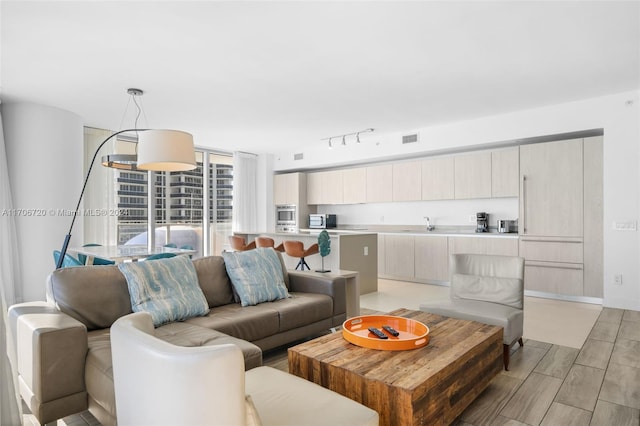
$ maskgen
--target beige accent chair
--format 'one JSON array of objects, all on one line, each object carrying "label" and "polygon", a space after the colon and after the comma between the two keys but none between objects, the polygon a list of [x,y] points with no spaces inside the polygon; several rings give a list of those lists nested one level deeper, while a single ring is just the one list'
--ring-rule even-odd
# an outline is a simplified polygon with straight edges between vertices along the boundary
[{"label": "beige accent chair", "polygon": [[517,341],[523,347],[523,323],[524,313],[523,309],[524,287],[524,259],[520,257],[508,256],[465,254],[455,254],[450,256],[450,299],[421,304],[419,309],[426,312],[503,327],[504,331],[503,340],[503,354],[505,371],[509,366],[510,347]]},{"label": "beige accent chair", "polygon": [[251,424],[274,425],[378,425],[378,413],[354,401],[306,380],[269,367],[258,367],[245,372],[242,352],[236,345],[228,344],[215,346],[187,347],[176,346],[155,337],[151,317],[148,313],[140,312],[121,317],[111,326],[111,336],[117,419],[119,426],[138,425],[242,425]]}]

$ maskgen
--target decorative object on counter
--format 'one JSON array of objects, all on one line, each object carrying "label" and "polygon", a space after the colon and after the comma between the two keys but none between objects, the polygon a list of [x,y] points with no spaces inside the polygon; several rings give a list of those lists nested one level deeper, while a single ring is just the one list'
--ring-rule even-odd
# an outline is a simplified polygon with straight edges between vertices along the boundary
[{"label": "decorative object on counter", "polygon": [[479,233],[485,232],[489,232],[489,214],[485,212],[478,212],[477,214],[476,212],[477,223],[476,232]]},{"label": "decorative object on counter", "polygon": [[329,233],[325,230],[320,232],[318,239],[318,243],[319,251],[321,258],[322,265],[320,270],[316,270],[316,272],[325,273],[332,271],[324,268],[324,257],[328,256],[331,252],[330,243],[330,238]]},{"label": "decorative object on counter", "polygon": [[238,251],[244,251],[251,250],[256,248],[256,242],[252,241],[247,244],[244,238],[239,236],[231,235],[229,239],[230,244],[233,250]]},{"label": "decorative object on counter", "polygon": [[333,146],[332,139],[341,139],[341,145],[346,147],[346,137],[351,136],[355,136],[356,143],[361,143],[360,138],[360,134],[365,133],[372,132],[376,129],[370,128],[359,131],[322,138],[321,141],[328,141],[328,148],[332,150]]},{"label": "decorative object on counter", "polygon": [[284,252],[284,247],[282,243],[280,243],[276,248],[274,239],[267,237],[256,237],[255,239],[255,243],[257,248],[275,248],[273,249],[279,252]]},{"label": "decorative object on counter", "polygon": [[298,270],[304,271],[305,269],[310,270],[309,265],[305,262],[305,257],[310,255],[317,254],[319,250],[318,244],[313,244],[305,250],[304,245],[301,241],[283,241],[285,253],[291,257],[295,257],[300,259],[295,269]]}]

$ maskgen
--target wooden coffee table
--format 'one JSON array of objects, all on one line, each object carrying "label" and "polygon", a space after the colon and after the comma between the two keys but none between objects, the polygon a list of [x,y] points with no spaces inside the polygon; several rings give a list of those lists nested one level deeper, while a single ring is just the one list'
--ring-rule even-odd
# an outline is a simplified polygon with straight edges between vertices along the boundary
[{"label": "wooden coffee table", "polygon": [[430,327],[430,343],[422,348],[405,351],[382,351],[359,347],[346,341],[340,332],[326,335],[288,349],[289,372],[330,389],[371,408],[379,412],[381,425],[429,425],[450,424],[488,385],[491,380],[503,369],[503,328],[470,321],[450,318],[418,311],[399,309],[389,314],[415,319]]}]

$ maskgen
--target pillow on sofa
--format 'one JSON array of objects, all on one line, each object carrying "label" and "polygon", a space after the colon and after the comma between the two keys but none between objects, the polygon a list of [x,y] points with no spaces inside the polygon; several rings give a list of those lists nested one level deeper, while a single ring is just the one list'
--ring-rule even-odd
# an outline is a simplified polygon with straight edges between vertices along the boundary
[{"label": "pillow on sofa", "polygon": [[130,295],[132,310],[136,312],[144,311],[150,313],[155,327],[166,323],[185,320],[192,317],[206,315],[209,311],[208,303],[199,285],[196,271],[191,260],[186,256],[176,256],[176,257],[138,262],[122,263],[117,266],[125,277]]},{"label": "pillow on sofa", "polygon": [[225,266],[233,286],[239,297],[242,306],[249,306],[264,302],[272,301],[289,297],[284,281],[282,265],[275,250],[271,248],[257,248],[249,251],[223,252],[223,257],[225,261]]}]

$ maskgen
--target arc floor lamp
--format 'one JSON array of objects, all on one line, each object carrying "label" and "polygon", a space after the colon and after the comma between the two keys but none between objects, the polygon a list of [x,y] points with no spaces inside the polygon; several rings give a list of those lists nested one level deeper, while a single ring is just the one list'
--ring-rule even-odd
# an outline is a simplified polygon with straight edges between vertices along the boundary
[{"label": "arc floor lamp", "polygon": [[[137,146],[137,156],[127,156],[127,162],[118,162],[116,156],[108,156],[103,159],[103,165],[114,168],[125,168],[133,170],[162,171],[184,171],[196,168],[195,153],[192,135],[183,131],[171,130],[137,129],[126,129],[114,133],[101,142],[95,152],[87,172],[68,232],[65,237],[56,268],[61,268],[65,257],[73,228],[93,165],[101,148],[110,140],[118,135],[129,132],[139,132]],[[129,89],[129,93],[133,95],[131,91],[136,89]],[[143,91],[139,91],[140,96]]]}]

